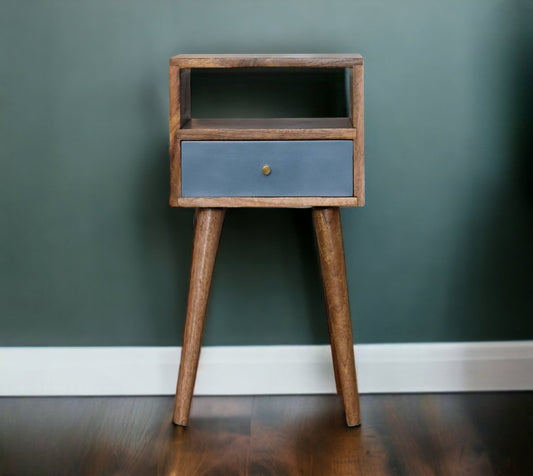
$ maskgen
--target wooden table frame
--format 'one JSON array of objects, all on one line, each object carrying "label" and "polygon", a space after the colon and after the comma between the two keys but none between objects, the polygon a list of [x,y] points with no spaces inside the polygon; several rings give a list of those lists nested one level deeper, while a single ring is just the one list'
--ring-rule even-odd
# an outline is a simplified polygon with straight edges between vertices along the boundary
[{"label": "wooden table frame", "polygon": [[[243,207],[282,207],[297,208],[312,207],[313,220],[318,246],[327,312],[337,392],[343,397],[347,426],[360,425],[359,404],[340,214],[340,206],[364,206],[364,140],[363,61],[361,55],[180,55],[171,58],[169,72],[170,98],[170,205],[174,207],[196,207],[194,241],[186,317],[173,420],[176,425],[187,426],[199,359],[213,269],[226,208]],[[353,197],[183,197],[181,193],[181,140],[327,140],[348,139],[353,140]],[[190,86],[191,68],[239,68],[260,67],[343,68],[347,70],[349,85],[349,118],[266,119],[192,119],[191,114],[191,97]]]}]

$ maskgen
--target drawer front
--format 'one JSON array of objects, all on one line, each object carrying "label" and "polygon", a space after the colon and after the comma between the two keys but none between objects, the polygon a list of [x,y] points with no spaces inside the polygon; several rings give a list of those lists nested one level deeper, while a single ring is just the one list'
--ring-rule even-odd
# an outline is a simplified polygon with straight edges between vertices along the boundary
[{"label": "drawer front", "polygon": [[[181,141],[181,163],[182,197],[287,197],[291,196],[326,197],[353,197],[353,140],[325,140],[323,141]],[[264,166],[270,166],[270,172],[267,176],[263,170]]]}]

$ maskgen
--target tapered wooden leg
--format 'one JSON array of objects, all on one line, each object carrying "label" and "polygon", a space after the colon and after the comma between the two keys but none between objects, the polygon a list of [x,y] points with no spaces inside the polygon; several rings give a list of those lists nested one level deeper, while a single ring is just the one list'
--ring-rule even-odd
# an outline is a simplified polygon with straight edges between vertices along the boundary
[{"label": "tapered wooden leg", "polygon": [[331,342],[337,381],[342,393],[348,426],[360,426],[359,401],[356,374],[350,313],[340,215],[340,210],[337,206],[330,208],[313,208],[313,220],[317,239],[327,310]]},{"label": "tapered wooden leg", "polygon": [[173,422],[178,425],[187,426],[189,418],[191,401],[193,393],[200,353],[207,306],[212,276],[220,235],[224,218],[225,209],[204,208],[197,209],[191,270],[186,318],[174,409]]},{"label": "tapered wooden leg", "polygon": [[[332,338],[332,334],[331,323],[328,316],[328,328],[330,340],[330,344],[333,364],[335,381],[337,394],[342,395],[342,389],[341,387],[339,373],[337,359],[334,342]],[[323,285],[325,303],[327,312],[329,312],[326,289]],[[323,284],[324,286],[324,280],[322,280]]]},{"label": "tapered wooden leg", "polygon": [[[328,317],[328,324],[330,340],[330,344],[333,364],[335,381],[337,394],[342,395],[342,389],[340,381],[338,366],[337,359],[336,351],[334,342],[332,338],[332,334],[330,320]],[[327,309],[327,303],[326,306]]]}]

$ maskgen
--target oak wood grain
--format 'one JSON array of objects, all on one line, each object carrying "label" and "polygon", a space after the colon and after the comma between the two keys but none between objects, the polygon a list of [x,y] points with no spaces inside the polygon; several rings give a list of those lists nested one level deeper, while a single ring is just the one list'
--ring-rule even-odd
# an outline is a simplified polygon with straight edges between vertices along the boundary
[{"label": "oak wood grain", "polygon": [[180,94],[180,69],[175,66],[169,66],[169,144],[170,166],[170,205],[175,206],[176,197],[180,196],[181,179],[180,174],[181,170],[180,163],[180,157],[179,142],[177,139],[177,132],[182,126],[181,122]]},{"label": "oak wood grain", "polygon": [[364,159],[364,68],[362,64],[353,67],[352,74],[352,108],[351,115],[353,122],[353,127],[358,131],[357,140],[354,140],[354,166],[353,170],[354,174],[354,196],[358,198],[358,206],[364,206],[365,202],[365,182]]},{"label": "oak wood grain", "polygon": [[183,127],[185,123],[191,119],[191,106],[190,83],[190,71],[181,69],[176,66],[169,66],[169,143],[171,151],[176,139],[177,131]]},{"label": "oak wood grain", "polygon": [[352,140],[356,138],[356,130],[352,126],[349,118],[339,117],[341,118],[266,118],[234,119],[230,118],[224,119],[191,119],[176,133],[181,140],[322,140],[326,139],[339,140],[345,139]]},{"label": "oak wood grain", "polygon": [[248,475],[248,456],[251,438],[250,431],[251,425],[253,397],[227,397],[205,398],[200,397],[195,399],[191,417],[195,422],[190,428],[166,426],[161,442],[158,459],[158,474],[165,475],[228,475],[243,476]]},{"label": "oak wood grain", "polygon": [[[332,331],[331,320],[328,315],[328,332],[330,343],[330,347],[332,358],[336,389],[338,395],[342,395],[342,388],[340,379],[338,358]],[[324,300],[326,307],[327,312],[329,308],[328,303],[328,296],[324,285],[324,281],[322,278],[324,295]]]},{"label": "oak wood grain", "polygon": [[196,218],[191,270],[185,327],[181,355],[173,420],[175,424],[184,426],[188,425],[191,401],[193,393],[201,347],[202,338],[212,277],[218,245],[224,218],[225,209],[201,209],[197,211]]},{"label": "oak wood grain", "polygon": [[372,418],[367,426],[359,428],[346,428],[343,419],[342,399],[330,396],[268,397],[258,396],[254,400],[251,432],[252,436],[249,460],[250,474],[287,475],[295,474],[316,476],[331,475],[363,475],[374,476],[398,474],[390,471],[386,434],[386,427],[383,423],[384,417],[375,406],[366,405],[364,409]]},{"label": "oak wood grain", "polygon": [[179,207],[193,208],[200,207],[221,207],[225,208],[248,207],[277,208],[305,208],[325,206],[340,207],[350,207],[357,206],[357,199],[354,197],[179,197],[176,202]]},{"label": "oak wood grain", "polygon": [[181,196],[181,159],[180,144],[178,136],[179,131],[191,118],[191,103],[190,70],[182,70],[176,66],[170,65],[169,70],[169,144],[170,166],[170,197],[169,202],[171,206],[176,206],[176,201],[177,197]]},{"label": "oak wood grain", "polygon": [[100,475],[180,475],[188,476],[227,475],[396,476],[463,476],[528,476],[533,474],[533,459],[531,455],[531,429],[533,425],[533,392],[462,393],[461,394],[361,395],[361,402],[366,424],[359,428],[346,428],[343,422],[342,398],[332,395],[308,396],[197,397],[191,413],[191,428],[174,427],[167,418],[173,404],[173,397],[68,397],[0,398],[0,474],[21,476]]},{"label": "oak wood grain", "polygon": [[339,208],[313,208],[313,219],[317,240],[325,295],[331,340],[336,372],[345,407],[347,426],[356,426],[360,424],[359,400],[354,355],[352,330],[342,235],[340,212]]},{"label": "oak wood grain", "polygon": [[171,149],[170,172],[170,188],[169,205],[173,207],[177,207],[179,198],[181,195],[181,141],[175,139],[174,145]]},{"label": "oak wood grain", "polygon": [[358,64],[362,64],[363,60],[362,56],[358,54],[255,54],[251,55],[245,54],[221,54],[217,55],[203,54],[184,54],[172,57],[169,61],[170,65],[174,65],[183,68],[226,68],[249,67],[295,67],[318,68],[348,68]]}]

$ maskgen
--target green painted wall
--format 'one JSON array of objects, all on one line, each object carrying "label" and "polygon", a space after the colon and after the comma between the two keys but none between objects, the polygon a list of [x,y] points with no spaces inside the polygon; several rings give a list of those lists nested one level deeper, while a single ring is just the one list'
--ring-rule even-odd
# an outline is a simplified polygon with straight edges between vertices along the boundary
[{"label": "green painted wall", "polygon": [[[359,342],[389,342],[513,339],[533,338],[533,273],[532,124],[533,4],[531,0],[376,0],[164,1],[118,0],[3,0],[0,4],[0,102],[1,206],[0,345],[178,345],[184,317],[192,233],[192,211],[168,209],[167,100],[167,66],[170,55],[187,52],[359,52],[366,57],[367,207],[343,210],[345,245],[356,336]],[[327,342],[327,330],[309,211],[284,210],[234,210],[227,215],[216,269],[205,344],[307,344]],[[313,114],[317,107],[329,114],[338,106],[319,99],[310,78],[289,107]],[[196,112],[206,114],[210,91],[199,77]],[[248,95],[274,114],[261,93]],[[248,101],[234,102],[234,115],[246,110]],[[219,99],[215,109],[229,106]]]}]

